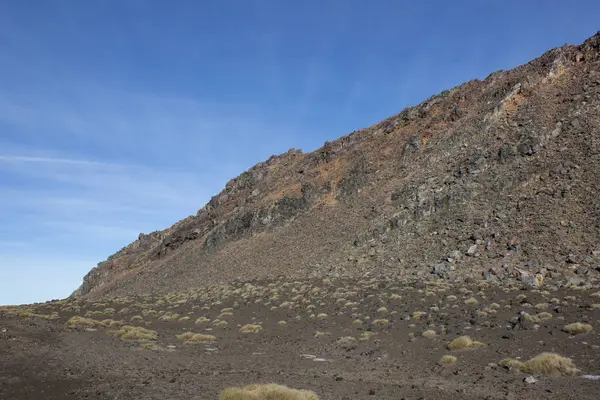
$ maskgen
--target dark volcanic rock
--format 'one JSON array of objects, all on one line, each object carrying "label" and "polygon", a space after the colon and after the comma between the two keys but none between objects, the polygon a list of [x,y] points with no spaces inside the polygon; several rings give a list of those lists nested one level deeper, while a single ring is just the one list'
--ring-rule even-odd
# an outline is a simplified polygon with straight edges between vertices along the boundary
[{"label": "dark volcanic rock", "polygon": [[278,275],[312,276],[332,273],[356,276],[385,272],[396,276],[434,274],[444,278],[482,277],[493,282],[502,279],[517,267],[533,271],[549,264],[557,268],[546,275],[547,280],[563,276],[568,263],[577,265],[577,272],[586,276],[598,267],[590,256],[600,241],[600,117],[600,35],[596,35],[579,46],[563,46],[513,70],[495,72],[482,81],[476,79],[432,97],[369,128],[356,131],[309,154],[294,149],[249,168],[193,215],[162,231],[143,235],[89,272],[75,295],[125,294],[190,288],[197,284]]}]

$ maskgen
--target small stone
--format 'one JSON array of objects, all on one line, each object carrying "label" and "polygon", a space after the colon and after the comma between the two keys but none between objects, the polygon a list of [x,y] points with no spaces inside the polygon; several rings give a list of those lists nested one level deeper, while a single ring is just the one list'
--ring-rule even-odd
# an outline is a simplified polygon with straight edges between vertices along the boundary
[{"label": "small stone", "polygon": [[476,255],[475,254],[477,250],[477,246],[476,244],[472,244],[467,251],[467,254],[470,256]]},{"label": "small stone", "polygon": [[537,382],[539,380],[533,376],[529,376],[525,378],[524,381],[525,382],[529,384],[533,384]]},{"label": "small stone", "polygon": [[567,258],[567,263],[572,264],[576,264],[577,262],[577,258],[574,254],[570,253]]}]

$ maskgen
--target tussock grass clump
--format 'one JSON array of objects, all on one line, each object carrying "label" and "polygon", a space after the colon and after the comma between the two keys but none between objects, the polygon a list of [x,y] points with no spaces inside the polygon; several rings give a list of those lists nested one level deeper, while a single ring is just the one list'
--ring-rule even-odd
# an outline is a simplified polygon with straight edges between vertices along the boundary
[{"label": "tussock grass clump", "polygon": [[552,314],[551,314],[547,312],[542,312],[538,314],[537,313],[536,317],[539,321],[543,321],[552,319],[553,318]]},{"label": "tussock grass clump", "polygon": [[320,319],[326,319],[328,318],[328,314],[324,313],[321,313],[315,316],[317,317],[315,318]]},{"label": "tussock grass clump", "polygon": [[119,336],[122,340],[143,341],[154,341],[158,339],[158,333],[155,331],[146,329],[141,327],[128,326],[124,326],[118,330],[109,331],[106,333],[113,334]]},{"label": "tussock grass clump", "polygon": [[83,327],[92,327],[90,328],[98,327],[102,327],[105,325],[100,321],[86,318],[79,316],[74,316],[66,322],[66,326],[70,328]]},{"label": "tussock grass clump", "polygon": [[143,321],[143,317],[139,315],[135,315],[137,316],[133,316],[130,318],[130,322],[138,322]]},{"label": "tussock grass clump", "polygon": [[456,338],[447,344],[447,348],[450,350],[454,350],[469,349],[484,347],[487,345],[483,343],[473,340],[467,335]]},{"label": "tussock grass clump", "polygon": [[416,311],[412,313],[412,318],[415,319],[420,319],[424,316],[428,314],[427,313],[422,311]]},{"label": "tussock grass clump", "polygon": [[382,307],[378,308],[377,312],[380,313],[387,313],[388,311],[389,310],[385,307]]},{"label": "tussock grass clump", "polygon": [[469,305],[474,305],[478,304],[478,300],[473,297],[470,298],[465,300],[464,303],[464,304]]},{"label": "tussock grass clump", "polygon": [[120,327],[124,325],[124,321],[118,321],[110,319],[106,319],[106,320],[101,321],[102,325],[109,327]]},{"label": "tussock grass clump", "polygon": [[279,321],[278,324],[279,326],[283,327],[287,325],[287,322],[282,320],[283,321]]},{"label": "tussock grass clump", "polygon": [[210,322],[210,319],[209,319],[205,317],[199,317],[195,322],[195,324],[200,324]]},{"label": "tussock grass clump", "polygon": [[577,323],[572,323],[567,325],[563,327],[563,331],[564,331],[570,334],[575,334],[588,333],[592,331],[593,329],[592,325],[584,323],[576,322]]},{"label": "tussock grass clump", "polygon": [[377,333],[375,332],[367,331],[360,333],[359,340],[362,341],[367,341],[371,339],[373,337],[377,335]]},{"label": "tussock grass clump", "polygon": [[457,362],[457,357],[450,355],[443,355],[437,363],[439,365],[448,365],[453,364]]},{"label": "tussock grass clump", "polygon": [[426,338],[431,339],[435,338],[437,335],[437,333],[433,330],[427,330],[422,333],[422,336]]},{"label": "tussock grass clump", "polygon": [[389,298],[391,299],[389,300],[402,300],[402,296],[394,293],[395,294],[391,294]]},{"label": "tussock grass clump", "polygon": [[356,348],[357,344],[357,342],[356,338],[349,336],[345,336],[347,337],[342,337],[337,340],[335,343],[343,348],[348,350]]},{"label": "tussock grass clump", "polygon": [[228,322],[217,319],[218,320],[213,321],[213,326],[217,327],[215,328],[220,328],[222,329],[228,326]]},{"label": "tussock grass clump", "polygon": [[311,391],[292,389],[285,386],[274,384],[267,384],[265,385],[252,385],[242,388],[234,387],[225,389],[219,396],[219,400],[319,400],[317,394]]},{"label": "tussock grass clump", "polygon": [[159,320],[164,321],[175,321],[179,319],[179,314],[168,312],[164,313],[159,319]]},{"label": "tussock grass clump", "polygon": [[557,353],[544,352],[524,362],[517,360],[508,358],[501,361],[499,365],[506,368],[519,370],[522,372],[530,374],[543,374],[555,376],[568,376],[576,374],[578,372],[573,361],[566,357],[556,354]]},{"label": "tussock grass clump", "polygon": [[343,345],[344,344],[352,343],[356,343],[357,340],[353,337],[349,336],[345,336],[347,337],[342,337],[337,340],[337,344]]},{"label": "tussock grass clump", "polygon": [[242,326],[239,331],[242,333],[257,333],[263,329],[261,325],[249,324],[245,324],[247,325]]},{"label": "tussock grass clump", "polygon": [[507,358],[502,360],[497,364],[501,367],[511,370],[517,370],[521,371],[524,366],[524,362],[514,359],[511,358]]}]

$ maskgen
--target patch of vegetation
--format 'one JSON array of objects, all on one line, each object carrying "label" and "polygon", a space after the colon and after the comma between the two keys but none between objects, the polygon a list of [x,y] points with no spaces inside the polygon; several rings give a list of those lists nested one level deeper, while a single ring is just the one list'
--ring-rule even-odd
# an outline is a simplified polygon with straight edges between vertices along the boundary
[{"label": "patch of vegetation", "polygon": [[422,311],[416,311],[412,313],[412,318],[415,319],[420,319],[424,316],[428,314],[427,313]]},{"label": "patch of vegetation", "polygon": [[184,333],[176,336],[179,340],[180,339],[186,340],[186,343],[191,342],[191,343],[209,341],[215,341],[218,339],[213,335],[205,334],[189,332]]},{"label": "patch of vegetation", "polygon": [[452,355],[443,355],[437,363],[439,365],[448,365],[453,364],[457,362],[457,357],[456,357]]},{"label": "patch of vegetation", "polygon": [[585,323],[575,322],[577,323],[572,323],[567,325],[563,327],[563,331],[564,331],[570,334],[575,334],[588,333],[592,331],[593,330],[593,326],[589,324]]},{"label": "patch of vegetation", "polygon": [[219,400],[319,400],[317,394],[311,391],[292,389],[285,386],[274,384],[267,384],[265,385],[252,385],[242,388],[234,387],[225,389],[219,396]]},{"label": "patch of vegetation", "polygon": [[239,331],[242,333],[257,333],[263,329],[261,325],[249,324],[245,324],[247,325],[242,326]]},{"label": "patch of vegetation", "polygon": [[427,330],[422,333],[422,336],[426,338],[431,339],[435,338],[437,335],[437,333],[433,330]]},{"label": "patch of vegetation", "polygon": [[345,336],[347,337],[342,337],[337,340],[336,344],[346,349],[352,349],[356,347],[357,342],[356,338],[349,336]]},{"label": "patch of vegetation", "polygon": [[456,338],[447,344],[447,348],[450,350],[454,350],[469,349],[484,347],[487,345],[483,343],[473,340],[467,335]]},{"label": "patch of vegetation", "polygon": [[112,334],[118,336],[123,340],[142,341],[154,341],[158,339],[158,333],[155,331],[146,329],[141,327],[128,326],[124,326],[118,330],[109,331],[106,333]]},{"label": "patch of vegetation", "polygon": [[519,370],[522,372],[530,374],[543,374],[555,376],[568,376],[576,374],[578,372],[573,361],[567,357],[561,356],[555,353],[546,352],[538,355],[525,362],[509,358],[501,361],[499,365],[505,368]]},{"label": "patch of vegetation", "polygon": [[105,325],[100,321],[86,318],[79,316],[74,316],[66,322],[66,326],[70,328],[83,327],[95,328],[96,327],[102,327]]},{"label": "patch of vegetation", "polygon": [[371,339],[373,337],[377,335],[377,333],[376,332],[366,331],[364,332],[362,332],[359,337],[359,341],[367,341]]},{"label": "patch of vegetation", "polygon": [[543,321],[552,319],[553,318],[552,314],[551,314],[547,312],[544,312],[537,314],[536,317],[539,321]]}]

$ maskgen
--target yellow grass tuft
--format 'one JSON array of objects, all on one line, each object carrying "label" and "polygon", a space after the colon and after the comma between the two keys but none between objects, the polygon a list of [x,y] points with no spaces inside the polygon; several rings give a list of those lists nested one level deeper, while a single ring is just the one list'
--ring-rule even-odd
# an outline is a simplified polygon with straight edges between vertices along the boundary
[{"label": "yellow grass tuft", "polygon": [[437,333],[433,330],[427,330],[422,333],[422,336],[426,338],[431,339],[435,338],[437,335]]},{"label": "yellow grass tuft", "polygon": [[368,341],[373,337],[377,335],[377,333],[375,332],[365,331],[360,334],[359,339],[361,341]]},{"label": "yellow grass tuft", "polygon": [[439,365],[448,365],[456,363],[457,359],[457,357],[450,355],[443,355],[437,363]]},{"label": "yellow grass tuft", "polygon": [[551,314],[547,312],[542,312],[538,314],[537,313],[536,317],[539,321],[543,321],[552,319],[553,318],[552,314]]},{"label": "yellow grass tuft", "polygon": [[239,331],[242,333],[257,333],[264,328],[261,327],[263,326],[251,324],[247,324],[243,326],[242,326]]},{"label": "yellow grass tuft", "polygon": [[511,370],[517,370],[521,371],[524,367],[524,363],[521,361],[515,359],[509,358],[507,358],[502,360],[497,364],[501,367]]},{"label": "yellow grass tuft", "polygon": [[265,385],[251,385],[244,388],[240,388],[236,387],[228,388],[221,392],[219,396],[219,400],[319,400],[317,394],[311,391],[292,389],[285,386],[274,384],[267,384]]},{"label": "yellow grass tuft", "polygon": [[545,352],[538,355],[525,362],[509,358],[501,361],[499,365],[506,368],[519,370],[522,372],[530,374],[543,374],[555,376],[567,375],[567,376],[576,374],[578,372],[572,360],[554,353]]},{"label": "yellow grass tuft", "polygon": [[428,314],[427,313],[422,311],[416,311],[412,313],[412,318],[415,319],[420,319],[424,316]]},{"label": "yellow grass tuft", "polygon": [[563,331],[572,334],[590,333],[593,329],[592,325],[584,323],[576,322],[577,323],[572,323],[565,326],[564,325]]},{"label": "yellow grass tuft", "polygon": [[101,327],[105,325],[100,321],[95,320],[82,317],[78,316],[75,316],[71,318],[66,322],[67,327],[71,328],[80,327]]},{"label": "yellow grass tuft", "polygon": [[469,305],[474,305],[478,304],[478,300],[473,297],[470,298],[464,301],[464,304]]},{"label": "yellow grass tuft", "polygon": [[154,341],[158,339],[158,334],[156,331],[150,330],[141,327],[127,326],[127,325],[118,330],[109,331],[106,333],[113,334],[119,336],[122,340],[143,341]]},{"label": "yellow grass tuft", "polygon": [[450,350],[454,350],[469,349],[482,347],[486,346],[485,344],[477,341],[473,341],[469,336],[461,336],[457,338],[448,343],[447,348]]},{"label": "yellow grass tuft", "polygon": [[342,337],[337,340],[336,343],[340,346],[346,349],[351,349],[356,347],[357,342],[356,338],[349,336],[345,336],[347,337]]}]

